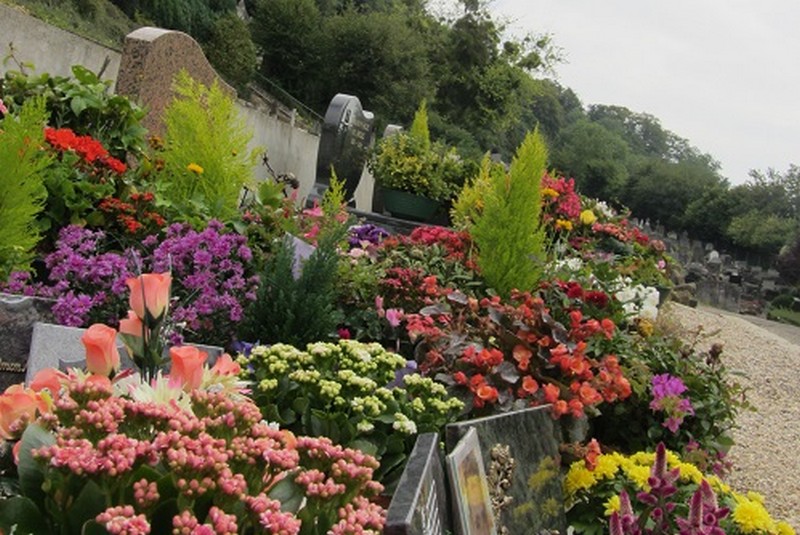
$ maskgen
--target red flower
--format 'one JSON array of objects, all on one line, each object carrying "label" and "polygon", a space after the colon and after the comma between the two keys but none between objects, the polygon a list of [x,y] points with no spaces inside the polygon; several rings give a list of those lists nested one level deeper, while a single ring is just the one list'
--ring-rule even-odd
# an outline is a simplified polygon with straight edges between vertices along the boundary
[{"label": "red flower", "polygon": [[466,385],[468,381],[467,377],[466,376],[463,372],[459,371],[453,374],[453,378],[456,383],[460,385]]},{"label": "red flower", "polygon": [[555,385],[551,383],[548,383],[543,386],[544,394],[544,398],[547,403],[555,403],[559,399],[560,393],[560,389]]},{"label": "red flower", "polygon": [[486,384],[484,384],[477,389],[475,393],[477,398],[478,398],[484,402],[493,403],[497,401],[498,397],[498,393],[497,389]]},{"label": "red flower", "polygon": [[48,127],[44,129],[46,141],[53,147],[61,151],[64,151],[73,149],[76,142],[77,137],[72,130],[67,128],[59,129],[55,129]]},{"label": "red flower", "polygon": [[119,160],[113,157],[108,157],[103,160],[103,162],[106,166],[115,173],[120,175],[124,173],[127,169],[126,164]]},{"label": "red flower", "polygon": [[535,394],[538,390],[539,386],[537,382],[532,376],[527,375],[523,378],[521,390],[526,393],[531,395]]},{"label": "red flower", "polygon": [[518,368],[523,371],[527,371],[529,367],[530,360],[532,356],[531,350],[519,344],[514,347],[513,352],[513,357],[518,363]]}]

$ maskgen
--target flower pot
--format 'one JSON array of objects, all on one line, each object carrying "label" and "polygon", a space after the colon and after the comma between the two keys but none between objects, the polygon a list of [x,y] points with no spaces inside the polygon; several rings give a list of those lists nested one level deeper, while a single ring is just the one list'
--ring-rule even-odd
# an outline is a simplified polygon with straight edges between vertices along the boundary
[{"label": "flower pot", "polygon": [[439,209],[440,202],[432,199],[403,191],[388,189],[383,189],[383,198],[384,208],[394,217],[421,222],[427,222],[431,220]]}]

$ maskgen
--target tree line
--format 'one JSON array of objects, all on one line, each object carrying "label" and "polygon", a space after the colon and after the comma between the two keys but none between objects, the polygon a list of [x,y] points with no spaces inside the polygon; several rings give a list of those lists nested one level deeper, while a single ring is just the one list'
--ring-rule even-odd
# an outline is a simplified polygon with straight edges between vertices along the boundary
[{"label": "tree line", "polygon": [[633,215],[714,244],[733,253],[748,253],[774,259],[783,250],[783,264],[794,265],[794,281],[800,279],[796,262],[786,261],[793,251],[800,258],[800,168],[754,170],[745,184],[733,186],[720,173],[719,162],[680,136],[663,128],[655,116],[612,105],[584,105],[574,91],[545,76],[556,68],[561,56],[550,35],[531,34],[509,39],[504,23],[491,13],[485,0],[459,0],[452,16],[434,15],[427,0],[245,0],[246,18],[236,12],[236,0],[112,0],[133,19],[188,32],[200,42],[220,73],[243,92],[251,83],[270,89],[274,83],[322,115],[332,97],[340,92],[356,95],[381,121],[408,124],[421,100],[428,101],[431,136],[458,148],[461,158],[478,160],[486,151],[497,151],[507,160],[529,130],[538,127],[550,146],[552,169],[574,179],[582,192],[630,209]]}]

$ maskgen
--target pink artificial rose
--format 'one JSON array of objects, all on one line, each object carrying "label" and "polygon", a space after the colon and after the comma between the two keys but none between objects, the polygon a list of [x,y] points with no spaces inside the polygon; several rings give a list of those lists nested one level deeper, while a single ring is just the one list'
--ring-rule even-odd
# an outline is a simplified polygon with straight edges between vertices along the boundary
[{"label": "pink artificial rose", "polygon": [[239,363],[234,362],[229,354],[225,353],[218,358],[211,371],[220,375],[238,375],[241,370]]},{"label": "pink artificial rose", "polygon": [[130,306],[138,318],[145,319],[145,308],[154,319],[160,318],[167,308],[170,294],[171,277],[170,273],[150,273],[127,279],[126,283],[131,291],[130,300]]},{"label": "pink artificial rose", "polygon": [[48,389],[54,398],[60,391],[62,383],[68,379],[67,375],[60,371],[54,368],[46,368],[37,373],[30,384],[30,388],[36,392],[41,392],[44,388]]},{"label": "pink artificial rose", "polygon": [[86,330],[81,339],[86,349],[86,356],[87,368],[90,373],[108,378],[112,371],[117,371],[120,367],[120,356],[116,344],[116,330],[103,324],[94,324]]},{"label": "pink artificial rose", "polygon": [[0,113],[5,116],[6,115],[8,114],[8,110],[4,103],[2,99],[0,99]]},{"label": "pink artificial rose", "polygon": [[31,421],[35,418],[37,409],[43,412],[46,410],[46,406],[39,395],[32,390],[24,388],[22,384],[16,384],[9,387],[0,397],[0,438],[8,440],[13,438],[12,426],[16,421],[25,416]]},{"label": "pink artificial rose", "polygon": [[170,354],[172,365],[170,374],[170,378],[179,382],[183,385],[184,390],[190,391],[199,387],[202,382],[203,370],[204,364],[208,356],[206,352],[202,351],[192,346],[170,347]]}]

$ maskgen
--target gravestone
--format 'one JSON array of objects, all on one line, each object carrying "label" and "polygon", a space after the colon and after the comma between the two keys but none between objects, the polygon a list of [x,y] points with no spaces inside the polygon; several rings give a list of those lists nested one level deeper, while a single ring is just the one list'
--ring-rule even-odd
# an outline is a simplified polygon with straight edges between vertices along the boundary
[{"label": "gravestone", "polygon": [[36,322],[53,320],[50,310],[54,301],[35,297],[13,295],[0,293],[0,347],[4,348],[0,359],[0,393],[11,385],[23,382],[25,378],[33,329]]},{"label": "gravestone", "polygon": [[363,110],[361,103],[357,97],[340,93],[331,100],[325,115],[320,140],[317,162],[316,181],[307,200],[308,206],[319,201],[330,184],[332,166],[339,180],[344,181],[345,197],[348,202],[352,199],[357,188],[373,141],[374,116],[371,112]]},{"label": "gravestone", "polygon": [[[493,503],[498,534],[548,533],[554,530],[566,535],[566,526],[557,437],[560,432],[552,418],[548,405],[450,424],[446,427],[445,438],[447,448],[450,452],[471,427],[476,428]],[[505,474],[499,480],[497,474]]]},{"label": "gravestone", "polygon": [[443,535],[450,529],[444,473],[439,452],[439,437],[437,433],[426,433],[419,435],[394,494],[388,510],[384,531],[384,535]]},{"label": "gravestone", "polygon": [[[85,349],[80,339],[87,329],[38,322],[33,325],[25,382],[29,383],[38,372],[47,368],[57,368],[65,372],[70,367],[85,368]],[[120,354],[122,369],[132,368],[133,364],[119,335],[116,344]],[[209,354],[209,365],[213,364],[218,356],[222,354],[222,348],[197,344],[186,344],[195,346]]]},{"label": "gravestone", "polygon": [[193,79],[209,87],[216,81],[221,89],[233,97],[237,96],[236,91],[219,77],[205,56],[199,44],[190,36],[181,32],[151,27],[142,27],[126,35],[116,86],[116,93],[131,98],[147,109],[147,114],[141,124],[152,134],[163,134],[162,116],[164,110],[173,99],[174,93],[172,88],[174,76],[184,68]]}]

